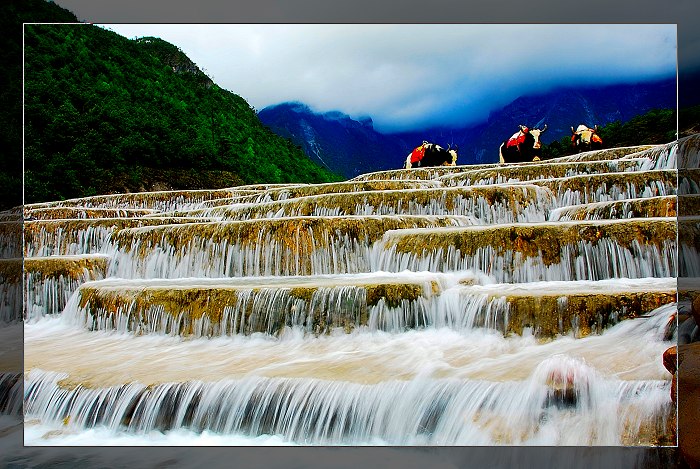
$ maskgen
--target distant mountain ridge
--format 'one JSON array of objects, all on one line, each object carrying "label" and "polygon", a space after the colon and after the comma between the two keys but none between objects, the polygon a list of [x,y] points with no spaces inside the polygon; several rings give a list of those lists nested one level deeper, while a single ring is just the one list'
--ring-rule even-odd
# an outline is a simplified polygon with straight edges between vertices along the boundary
[{"label": "distant mountain ridge", "polygon": [[571,133],[570,127],[583,123],[590,126],[598,125],[602,126],[616,121],[625,122],[638,115],[643,114],[653,109],[667,109],[676,107],[676,84],[674,79],[654,82],[624,85],[615,85],[597,88],[564,88],[543,94],[519,97],[501,110],[492,112],[482,129],[474,134],[474,141],[463,155],[475,163],[485,163],[494,162],[500,142],[517,130],[520,124],[532,127],[540,127],[547,123],[548,129],[542,136],[543,143],[547,144]]},{"label": "distant mountain ridge", "polygon": [[519,124],[537,127],[547,124],[548,130],[543,135],[543,143],[549,143],[570,134],[570,127],[583,123],[590,125],[603,125],[616,121],[626,122],[633,117],[653,109],[676,108],[676,84],[674,79],[655,82],[608,86],[597,88],[562,88],[543,94],[520,97],[501,109],[491,113],[487,120],[481,124],[454,128],[429,128],[424,130],[389,134],[380,133],[373,128],[371,118],[356,120],[340,112],[317,113],[301,102],[290,102],[267,107],[258,113],[260,120],[277,134],[290,139],[304,150],[314,161],[349,178],[367,172],[399,168],[403,163],[406,154],[425,139],[439,144],[459,146],[459,164],[493,163],[497,161],[499,144],[517,130]]},{"label": "distant mountain ridge", "polygon": [[399,137],[381,134],[375,130],[371,119],[354,120],[349,116],[340,112],[315,113],[307,105],[297,102],[288,102],[266,108],[258,112],[258,117],[263,124],[282,137],[291,139],[294,143],[302,147],[303,151],[315,162],[349,178],[365,173],[369,167],[374,171],[396,168],[399,163],[397,156],[402,154],[406,145]]}]

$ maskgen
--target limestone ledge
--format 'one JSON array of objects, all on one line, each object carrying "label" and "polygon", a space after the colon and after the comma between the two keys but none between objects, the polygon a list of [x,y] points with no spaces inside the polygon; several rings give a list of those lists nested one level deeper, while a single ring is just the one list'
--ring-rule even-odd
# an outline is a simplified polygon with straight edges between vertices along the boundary
[{"label": "limestone ledge", "polygon": [[25,215],[34,219],[44,220],[55,219],[87,219],[110,218],[129,218],[157,214],[158,212],[152,209],[104,208],[65,207],[64,207],[48,207],[44,208],[25,209]]},{"label": "limestone ledge", "polygon": [[677,216],[677,205],[683,206],[678,200],[682,196],[667,196],[644,198],[639,198],[611,201],[599,202],[562,207],[554,210],[550,214],[550,220],[572,221],[579,220],[608,219],[672,217]]},{"label": "limestone ledge", "polygon": [[[347,332],[370,323],[370,308],[382,302],[384,307],[405,309],[407,305],[420,299],[429,303],[445,292],[445,281],[439,275],[405,273],[392,276],[372,274],[329,276],[211,279],[151,280],[115,281],[110,279],[85,283],[79,289],[79,306],[88,314],[90,327],[100,329],[106,324],[127,321],[129,330],[152,332],[170,321],[167,332],[187,336],[208,328],[205,335],[222,334],[220,325],[231,333],[278,333],[286,326],[301,325],[315,333],[326,333],[335,328],[342,328]],[[488,326],[484,317],[477,318],[474,327],[497,327],[502,333],[522,335],[528,327],[537,338],[548,339],[571,333],[580,338],[598,332],[623,320],[639,317],[663,305],[676,302],[675,279],[654,279],[563,282],[537,282],[533,284],[509,284],[475,285],[473,276],[465,275],[455,286],[460,290],[460,301],[452,305],[457,314],[486,299],[484,305],[497,305],[483,309],[497,316],[495,322]],[[429,323],[406,324],[407,328],[430,325]],[[207,321],[206,327],[195,323],[203,319]],[[231,329],[231,321],[243,326]]]},{"label": "limestone ledge", "polygon": [[34,275],[43,278],[57,278],[62,277],[77,280],[82,280],[85,271],[101,274],[102,277],[106,272],[109,256],[98,254],[91,254],[89,255],[61,256],[37,257],[32,257],[24,258],[24,270],[27,275]]},{"label": "limestone ledge", "polygon": [[663,145],[641,145],[626,147],[622,147],[588,151],[576,154],[553,159],[547,161],[558,162],[592,161],[609,160],[614,160],[624,158],[636,158],[646,151],[658,151],[655,149],[663,149],[670,144]]},{"label": "limestone ledge", "polygon": [[[394,180],[409,179],[439,179],[443,176],[476,170],[489,170],[501,168],[516,168],[541,165],[541,162],[524,162],[505,165],[497,163],[473,165],[444,166],[424,168],[401,169],[381,171],[360,175],[350,181],[365,181],[379,179],[390,179]],[[554,159],[546,160],[546,164],[594,161],[605,160],[613,160],[628,156],[630,157],[642,151],[652,149],[654,145],[639,145],[641,146],[624,147],[593,151]],[[498,157],[497,149],[495,149],[494,160]]]},{"label": "limestone ledge", "polygon": [[192,245],[195,241],[202,245],[216,245],[221,243],[234,244],[242,246],[254,246],[265,240],[275,241],[293,252],[308,252],[320,246],[326,246],[334,239],[346,238],[354,242],[369,244],[379,239],[388,230],[403,228],[424,228],[440,226],[463,226],[470,223],[469,218],[462,216],[421,216],[398,215],[394,216],[298,217],[290,217],[270,219],[258,219],[243,221],[224,221],[204,223],[184,223],[179,225],[153,226],[123,229],[115,233],[112,240],[118,247],[126,252],[136,249],[141,256],[145,256],[156,246],[175,246],[178,250]]},{"label": "limestone ledge", "polygon": [[462,255],[473,255],[480,249],[488,246],[498,253],[509,251],[517,252],[527,257],[540,257],[545,265],[559,263],[563,246],[586,242],[594,245],[603,239],[613,240],[622,247],[629,247],[635,241],[643,245],[655,244],[660,246],[666,241],[676,239],[676,219],[668,216],[659,218],[563,222],[506,224],[500,225],[437,228],[422,230],[397,230],[388,232],[383,236],[384,249],[394,248],[397,252],[421,255],[427,252],[448,252],[448,247],[460,251]]},{"label": "limestone ledge", "polygon": [[[246,287],[233,285],[203,286],[178,286],[146,287],[138,289],[118,288],[103,288],[92,283],[83,284],[79,290],[79,304],[92,318],[92,328],[101,328],[100,324],[112,322],[118,316],[127,316],[130,331],[143,330],[150,332],[158,329],[158,325],[150,325],[149,321],[167,325],[169,320],[175,323],[165,327],[168,332],[184,336],[195,335],[197,330],[204,328],[204,335],[223,334],[219,326],[225,321],[231,332],[248,334],[258,332],[278,334],[284,326],[302,325],[315,333],[326,333],[335,328],[342,328],[347,332],[358,326],[367,324],[369,319],[368,307],[376,306],[381,300],[391,309],[416,300],[420,297],[433,294],[439,289],[437,282],[416,282],[410,283],[398,281],[374,283],[368,280],[352,285],[337,285],[329,287],[299,285]],[[236,318],[226,318],[227,309],[239,310],[234,312]],[[195,323],[202,319],[207,320],[205,325]],[[336,300],[345,302],[344,306],[336,305]],[[259,310],[261,302],[270,305]],[[240,326],[233,326],[232,321]]]},{"label": "limestone ledge", "polygon": [[[99,249],[108,234],[121,229],[143,226],[184,224],[204,221],[200,218],[178,218],[174,217],[152,218],[113,218],[91,219],[45,220],[28,221],[24,223],[24,256],[79,254],[89,253],[93,250]],[[84,243],[90,237],[92,245],[81,247],[87,251],[78,253],[70,253],[64,252],[68,245]]]},{"label": "limestone ledge", "polygon": [[257,190],[232,188],[230,189],[161,191],[100,195],[49,202],[29,204],[24,206],[25,210],[29,210],[53,207],[113,208],[124,208],[155,209],[175,203],[195,203],[207,200],[255,193]]},{"label": "limestone ledge", "polygon": [[384,190],[313,195],[265,203],[253,203],[225,206],[180,213],[187,216],[220,217],[227,219],[245,219],[298,216],[312,216],[327,212],[336,215],[365,215],[369,213],[380,215],[399,213],[410,214],[427,213],[445,215],[449,214],[478,216],[478,213],[466,213],[463,207],[467,203],[475,204],[483,203],[489,206],[501,205],[516,218],[524,208],[553,201],[550,192],[536,185],[518,185],[500,184],[491,186],[393,190]]},{"label": "limestone ledge", "polygon": [[[541,180],[530,181],[529,183],[544,186],[558,194],[568,192],[577,192],[593,196],[598,192],[610,193],[611,188],[617,187],[620,191],[625,193],[632,188],[636,191],[641,193],[646,187],[650,187],[654,192],[653,196],[662,196],[675,194],[677,186],[677,172],[673,170],[650,170],[646,171],[622,172],[602,174],[588,174]],[[635,197],[628,193],[628,197]]]},{"label": "limestone ledge", "polygon": [[437,177],[446,186],[461,186],[491,184],[499,182],[528,181],[542,179],[561,178],[570,176],[574,174],[594,174],[629,171],[638,169],[646,159],[640,159],[579,162],[556,162],[548,161],[524,165],[506,165],[481,169],[467,170],[454,174]]},{"label": "limestone ledge", "polygon": [[22,236],[22,231],[23,227],[20,219],[15,221],[0,221],[0,258],[7,258],[22,257],[22,247],[23,243]]},{"label": "limestone ledge", "polygon": [[700,132],[683,138],[678,140],[678,168],[700,168]]}]

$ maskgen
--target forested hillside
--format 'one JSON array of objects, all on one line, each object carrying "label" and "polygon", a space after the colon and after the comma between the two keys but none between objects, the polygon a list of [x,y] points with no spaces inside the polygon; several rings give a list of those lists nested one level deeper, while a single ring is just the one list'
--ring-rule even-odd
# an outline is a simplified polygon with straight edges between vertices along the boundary
[{"label": "forested hillside", "polygon": [[163,189],[217,188],[247,183],[323,182],[340,178],[316,165],[293,143],[276,135],[260,123],[254,111],[243,98],[216,85],[175,46],[157,38],[128,39],[96,26],[80,25],[26,25],[25,32],[25,198],[26,203],[106,193]]},{"label": "forested hillside", "polygon": [[23,118],[22,103],[22,45],[23,23],[36,22],[77,22],[75,15],[53,3],[42,0],[11,0],[3,4],[3,13],[0,17],[0,26],[3,32],[0,38],[0,74],[3,87],[0,97],[0,144],[2,148],[0,155],[0,208],[5,209],[22,204],[22,122]]}]

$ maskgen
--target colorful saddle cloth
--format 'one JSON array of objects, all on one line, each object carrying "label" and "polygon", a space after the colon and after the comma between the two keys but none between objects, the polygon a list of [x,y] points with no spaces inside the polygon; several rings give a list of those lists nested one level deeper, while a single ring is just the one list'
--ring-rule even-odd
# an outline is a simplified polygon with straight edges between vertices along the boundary
[{"label": "colorful saddle cloth", "polygon": [[525,142],[527,132],[530,130],[526,128],[523,130],[521,130],[512,135],[508,140],[506,146],[507,147],[519,146],[521,144]]}]

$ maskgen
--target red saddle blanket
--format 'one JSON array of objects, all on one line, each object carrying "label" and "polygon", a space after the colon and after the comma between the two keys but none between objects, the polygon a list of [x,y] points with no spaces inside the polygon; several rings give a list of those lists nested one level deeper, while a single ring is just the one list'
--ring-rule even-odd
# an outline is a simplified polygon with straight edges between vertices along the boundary
[{"label": "red saddle blanket", "polygon": [[509,138],[507,142],[506,147],[510,147],[519,145],[525,142],[526,136],[522,131],[518,131],[518,132],[514,134]]},{"label": "red saddle blanket", "polygon": [[422,145],[413,150],[411,154],[411,158],[410,161],[411,163],[415,163],[419,161],[424,157],[425,151],[425,147],[426,146]]}]

